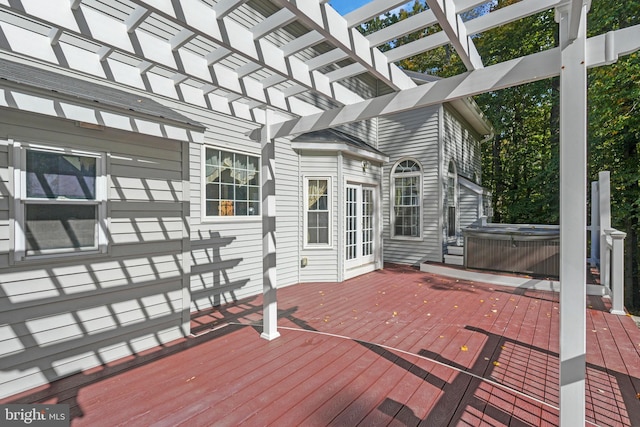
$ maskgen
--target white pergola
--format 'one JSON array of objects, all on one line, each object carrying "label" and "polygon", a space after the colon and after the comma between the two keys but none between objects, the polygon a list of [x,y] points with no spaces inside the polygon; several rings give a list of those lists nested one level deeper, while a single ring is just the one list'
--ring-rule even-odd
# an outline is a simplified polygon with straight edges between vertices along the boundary
[{"label": "white pergola", "polygon": [[[560,416],[562,426],[584,425],[585,413],[586,328],[585,324],[586,200],[586,69],[616,62],[618,57],[640,49],[640,25],[586,39],[586,21],[590,0],[525,0],[465,21],[461,15],[491,0],[425,0],[430,9],[364,37],[355,27],[403,4],[407,0],[374,0],[342,17],[324,0],[0,0],[0,59],[28,63],[37,62],[73,76],[155,94],[178,102],[256,122],[261,128],[251,136],[262,141],[263,182],[264,339],[277,338],[274,139],[446,102],[559,75],[561,83],[560,164],[561,287],[560,298]],[[553,8],[560,27],[560,46],[484,68],[472,36]],[[394,63],[445,45],[453,47],[468,70],[463,74],[418,86]],[[378,45],[438,24],[441,31],[382,53]],[[358,89],[362,81],[377,82],[386,95],[367,94]]]}]

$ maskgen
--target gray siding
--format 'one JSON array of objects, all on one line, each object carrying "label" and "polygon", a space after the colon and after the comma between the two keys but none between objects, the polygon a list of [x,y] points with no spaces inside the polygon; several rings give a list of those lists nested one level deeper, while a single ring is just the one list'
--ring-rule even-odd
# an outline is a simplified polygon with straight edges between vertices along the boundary
[{"label": "gray siding", "polygon": [[[304,177],[329,177],[331,181],[331,246],[327,248],[306,248],[302,244],[301,257],[306,257],[308,261],[307,267],[300,268],[300,282],[331,282],[338,281],[338,251],[339,246],[338,231],[338,213],[339,209],[338,200],[338,157],[334,154],[318,154],[303,152],[300,158],[301,169],[300,184],[301,189],[304,182]],[[302,191],[300,197],[300,204],[303,210],[304,203]],[[299,242],[303,242],[302,235]],[[300,224],[304,223],[301,217]]]},{"label": "gray siding", "polygon": [[276,168],[277,172],[276,183],[276,192],[277,204],[276,208],[277,266],[277,279],[279,288],[300,282],[299,272],[301,244],[303,238],[302,230],[303,198],[300,164],[298,153],[291,149],[291,142],[287,139],[278,139],[276,143]]},{"label": "gray siding", "polygon": [[[442,185],[443,205],[442,215],[444,219],[442,229],[443,242],[446,242],[447,218],[446,208],[447,204],[447,171],[451,161],[455,162],[457,174],[474,182],[481,178],[481,155],[480,138],[470,130],[468,125],[451,109],[445,106],[443,118],[443,160],[441,165],[443,173]],[[470,207],[467,195],[464,195],[458,184],[458,198],[457,215],[458,219],[457,234],[458,240],[462,238],[461,229],[473,217],[472,223],[478,217],[477,206]]]},{"label": "gray siding", "polygon": [[[184,216],[189,212],[183,189],[186,181],[186,145],[180,142],[112,130],[97,131],[82,129],[71,122],[3,109],[0,119],[0,183],[2,198],[0,204],[0,350],[0,388],[4,396],[34,387],[63,376],[118,359],[183,336],[182,324],[188,317],[188,305],[184,299],[188,261],[185,256],[189,242]],[[8,156],[7,138],[22,142],[36,142],[44,145],[110,153],[107,170],[108,180],[109,251],[105,254],[81,255],[13,262],[11,258],[10,204],[8,196],[12,193],[13,183],[10,175],[12,156]]]},{"label": "gray siding", "polygon": [[460,191],[459,194],[459,225],[461,230],[470,225],[478,219],[480,215],[478,211],[478,203],[481,196],[475,192],[463,186],[459,186]]},{"label": "gray siding", "polygon": [[[427,260],[432,261],[441,261],[441,247],[439,241],[440,194],[438,185],[439,181],[439,114],[440,108],[436,106],[380,118],[378,123],[379,133],[379,149],[389,156],[390,160],[384,167],[383,188],[384,258],[386,262],[414,264]],[[392,225],[390,221],[391,215],[390,197],[391,181],[391,170],[398,160],[408,157],[420,161],[423,172],[422,187],[423,185],[422,238],[418,241],[399,238],[391,238],[390,234]]]},{"label": "gray siding", "polygon": [[[191,310],[201,310],[258,294],[262,291],[262,225],[261,216],[251,217],[205,218],[202,200],[204,190],[202,173],[203,163],[203,147],[196,143],[191,143],[190,152],[191,212]],[[260,143],[251,140],[244,134],[255,129],[255,125],[227,116],[215,114],[197,117],[207,128],[204,145],[252,155],[260,156]],[[181,110],[184,115],[190,111]]]}]

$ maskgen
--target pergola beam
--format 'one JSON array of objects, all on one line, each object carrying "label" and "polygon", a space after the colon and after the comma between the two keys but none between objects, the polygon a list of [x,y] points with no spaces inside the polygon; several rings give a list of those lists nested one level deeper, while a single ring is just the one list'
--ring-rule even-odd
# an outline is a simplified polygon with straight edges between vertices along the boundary
[{"label": "pergola beam", "polygon": [[344,18],[347,22],[347,26],[350,28],[354,27],[381,15],[395,8],[403,5],[407,3],[407,0],[371,0],[371,1],[345,15]]},{"label": "pergola beam", "polygon": [[448,37],[451,43],[468,70],[483,68],[483,63],[472,40],[467,33],[465,24],[456,10],[453,0],[426,0],[428,7],[432,10],[444,32]]},{"label": "pergola beam", "polygon": [[393,72],[395,65],[376,60],[374,50],[378,50],[371,46],[367,39],[355,29],[348,27],[346,20],[331,7],[316,0],[273,0],[276,4],[291,11],[296,15],[298,22],[319,33],[332,45],[343,51],[348,56],[365,67],[365,70],[395,90],[400,90],[415,87],[415,83],[403,73],[397,73]]},{"label": "pergola beam", "polygon": [[517,3],[510,5],[470,20],[465,23],[467,30],[469,36],[474,35],[501,26],[555,7],[560,3],[560,0],[524,0]]},{"label": "pergola beam", "polygon": [[[560,47],[548,50],[433,82],[395,93],[385,95],[350,105],[272,125],[270,131],[273,138],[310,132],[414,109],[442,103],[556,76],[560,74]],[[586,42],[586,64],[587,68],[605,65],[612,58],[640,50],[640,24],[613,32],[609,36],[602,35],[590,38]],[[605,43],[607,37],[622,41],[619,43]],[[250,134],[256,141],[260,136],[260,130]],[[607,49],[614,50],[606,54]]]},{"label": "pergola beam", "polygon": [[392,25],[381,29],[370,34],[366,38],[372,46],[378,46],[390,41],[395,40],[401,37],[431,26],[437,23],[437,20],[432,10],[427,10],[407,18]]}]

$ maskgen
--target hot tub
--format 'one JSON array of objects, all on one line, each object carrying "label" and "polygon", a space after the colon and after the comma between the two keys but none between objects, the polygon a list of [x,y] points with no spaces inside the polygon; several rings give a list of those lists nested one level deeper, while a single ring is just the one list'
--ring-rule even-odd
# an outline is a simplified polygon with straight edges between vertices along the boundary
[{"label": "hot tub", "polygon": [[463,230],[464,240],[464,257],[465,267],[549,277],[559,277],[559,227],[546,225],[488,224],[480,226],[471,226]]}]

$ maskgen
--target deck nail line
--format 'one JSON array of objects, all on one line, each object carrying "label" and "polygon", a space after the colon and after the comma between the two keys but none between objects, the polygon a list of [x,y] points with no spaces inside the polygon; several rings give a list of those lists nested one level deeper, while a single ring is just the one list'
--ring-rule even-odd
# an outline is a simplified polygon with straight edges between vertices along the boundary
[{"label": "deck nail line", "polygon": [[[446,364],[431,358],[382,344],[351,338],[346,336],[319,331],[315,331],[298,328],[279,326],[279,329],[317,334],[337,338],[354,341],[379,347],[384,349],[398,352],[407,355],[416,357],[453,370],[460,373],[468,375],[497,387],[555,410],[559,410],[559,408],[553,405],[519,391],[511,388],[495,381],[461,369]],[[230,324],[236,324],[238,323],[230,322]]]}]

